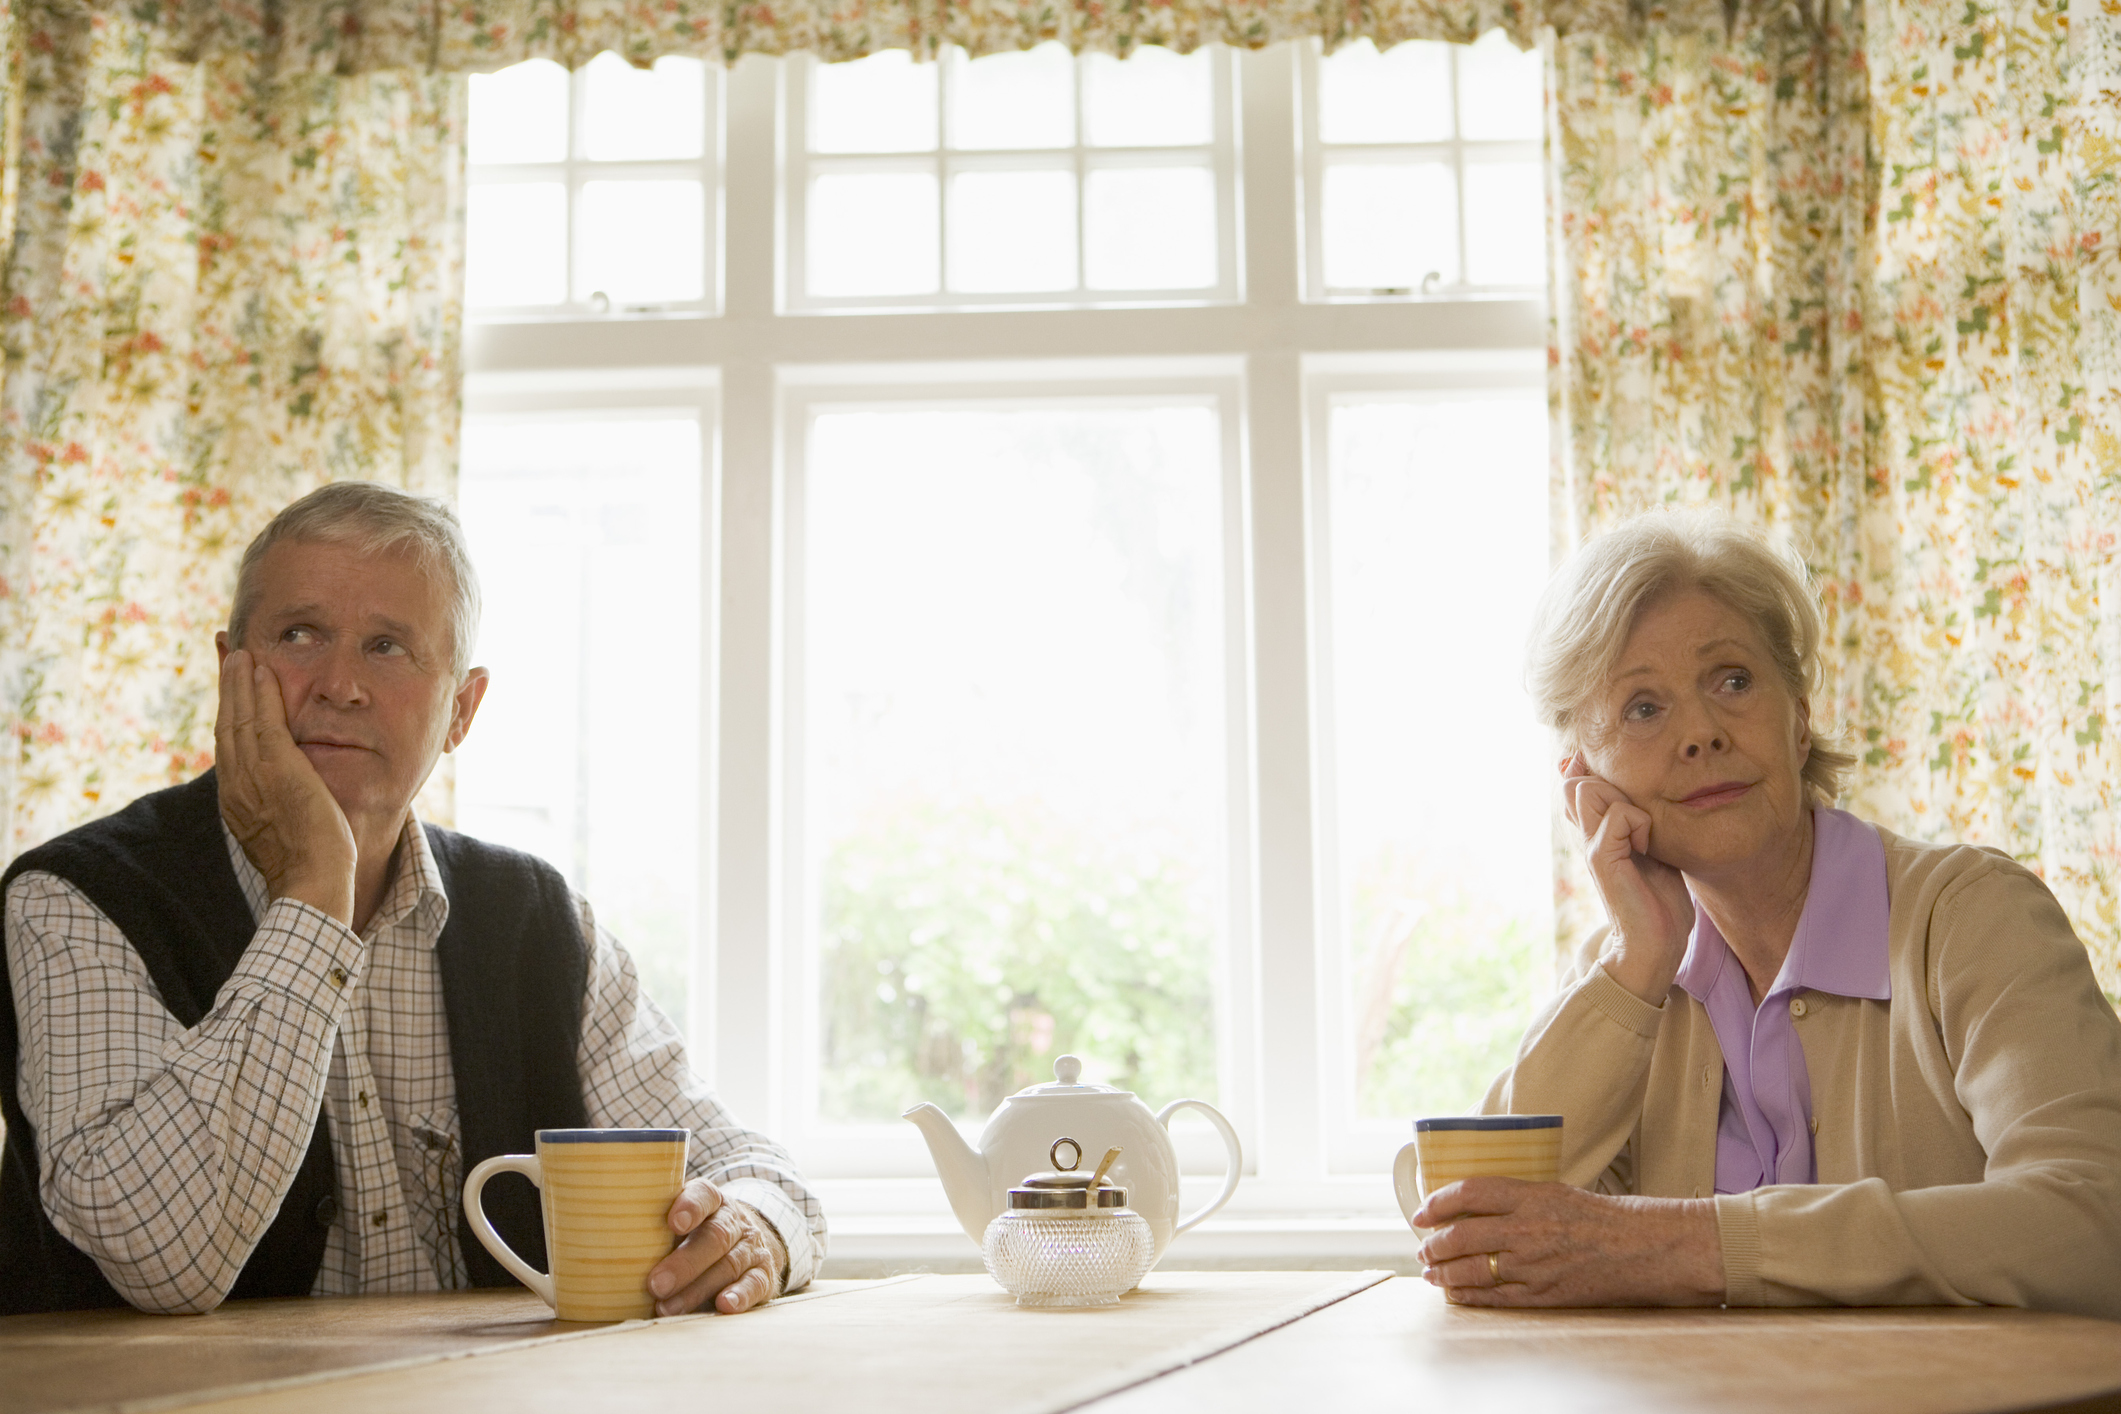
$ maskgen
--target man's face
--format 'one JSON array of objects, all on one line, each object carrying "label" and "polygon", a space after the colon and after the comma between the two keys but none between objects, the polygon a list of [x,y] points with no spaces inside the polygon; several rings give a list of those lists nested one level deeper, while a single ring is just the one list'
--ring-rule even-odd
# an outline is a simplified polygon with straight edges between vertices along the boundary
[{"label": "man's face", "polygon": [[240,646],[217,639],[223,658],[233,645],[247,649],[279,677],[290,733],[357,831],[396,827],[441,754],[462,742],[484,690],[486,674],[476,669],[459,685],[453,671],[448,586],[402,554],[371,554],[340,543],[282,541],[266,552],[254,574],[257,599]]}]

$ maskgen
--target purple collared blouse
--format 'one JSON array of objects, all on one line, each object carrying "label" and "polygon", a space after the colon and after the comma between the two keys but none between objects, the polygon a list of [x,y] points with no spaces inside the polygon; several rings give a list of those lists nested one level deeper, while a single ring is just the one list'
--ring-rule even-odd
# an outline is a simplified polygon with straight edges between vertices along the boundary
[{"label": "purple collared blouse", "polygon": [[1814,857],[1807,898],[1781,972],[1756,1010],[1744,969],[1698,901],[1695,928],[1676,981],[1706,1009],[1725,1061],[1717,1140],[1715,1192],[1740,1193],[1771,1183],[1815,1183],[1817,1176],[1811,1126],[1812,1090],[1794,1019],[1804,1014],[1806,990],[1884,1001],[1891,997],[1888,952],[1889,903],[1883,842],[1872,826],[1845,812],[1823,809],[1814,811]]}]

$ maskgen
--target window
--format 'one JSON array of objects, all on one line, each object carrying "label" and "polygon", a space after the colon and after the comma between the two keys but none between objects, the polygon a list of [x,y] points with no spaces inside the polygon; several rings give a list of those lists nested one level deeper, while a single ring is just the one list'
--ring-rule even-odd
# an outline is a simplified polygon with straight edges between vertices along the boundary
[{"label": "window", "polygon": [[[1388,93],[1305,46],[1073,59],[1058,49],[918,64],[894,53],[840,66],[752,57],[702,82],[711,140],[695,164],[707,210],[723,209],[721,305],[596,313],[585,303],[493,306],[470,327],[464,508],[490,577],[486,625],[497,675],[459,776],[464,823],[555,857],[601,909],[691,908],[682,928],[631,920],[617,930],[686,1025],[698,1064],[739,1115],[787,1140],[835,1207],[835,1263],[969,1261],[905,1106],[933,1099],[968,1125],[1074,1048],[1094,1078],[1214,1102],[1240,1131],[1250,1172],[1231,1210],[1269,1228],[1342,1213],[1349,1256],[1389,1257],[1405,1236],[1382,1173],[1413,1108],[1452,1108],[1535,998],[1544,960],[1547,750],[1509,710],[1526,598],[1545,576],[1544,334],[1535,201],[1527,279],[1451,274],[1403,301],[1306,263],[1348,223],[1321,204],[1321,172],[1441,163],[1455,194],[1398,227],[1407,247],[1450,250],[1514,219],[1482,194],[1481,166],[1538,160],[1538,71],[1491,39],[1475,52],[1403,46],[1375,62],[1440,72],[1448,127],[1413,130]],[[1480,758],[1503,761],[1480,802],[1496,846],[1485,857],[1429,824]],[[666,717],[598,729],[593,694],[630,669]],[[1205,1126],[1175,1132],[1191,1189],[1213,1183],[1222,1148]],[[598,786],[603,732],[659,739],[625,743],[641,795]],[[582,562],[614,575],[589,617],[557,604]],[[1177,1251],[1256,1260],[1264,1249],[1203,1229]],[[553,750],[586,710],[593,727],[581,756]],[[1417,986],[1440,966],[1458,968],[1447,1003]],[[1517,87],[1479,88],[1491,53]],[[671,678],[687,643],[698,679]]]},{"label": "window", "polygon": [[1468,47],[1411,41],[1380,54],[1366,39],[1322,58],[1306,50],[1314,100],[1306,109],[1308,287],[1314,298],[1385,298],[1544,287],[1544,195],[1540,166],[1542,130],[1540,57],[1516,50],[1498,30]]},{"label": "window", "polygon": [[1328,1142],[1336,1168],[1377,1167],[1407,1140],[1405,1116],[1467,1111],[1510,1060],[1550,972],[1553,926],[1548,799],[1554,787],[1551,754],[1522,687],[1522,650],[1547,567],[1544,363],[1534,354],[1435,361],[1403,356],[1397,368],[1323,361],[1311,369],[1313,528],[1317,562],[1326,570],[1313,602],[1321,703],[1322,899],[1328,1033],[1339,1038]]},{"label": "window", "polygon": [[709,309],[714,305],[717,209],[716,72],[697,60],[667,57],[643,71],[606,52],[572,76],[550,61],[534,61],[471,79],[466,299],[473,312],[517,314]]},{"label": "window", "polygon": [[710,424],[699,390],[687,406],[581,406],[555,413],[539,411],[539,391],[496,392],[490,389],[470,410],[464,437],[458,498],[485,600],[477,659],[493,673],[489,694],[455,762],[458,825],[474,835],[539,854],[561,870],[633,956],[651,995],[682,1027],[687,1021],[703,877],[700,822],[702,469]]},{"label": "window", "polygon": [[971,61],[956,47],[930,65],[893,50],[843,65],[800,60],[789,67],[788,304],[793,309],[1229,301],[1236,296],[1234,161],[1228,55],[1205,49],[1183,57],[1157,47],[1122,60],[1096,53],[1074,58],[1056,42]]}]

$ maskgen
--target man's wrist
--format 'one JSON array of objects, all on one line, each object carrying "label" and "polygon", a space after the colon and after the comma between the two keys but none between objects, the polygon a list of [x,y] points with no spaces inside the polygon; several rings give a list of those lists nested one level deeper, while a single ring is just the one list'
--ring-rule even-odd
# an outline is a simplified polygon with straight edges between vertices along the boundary
[{"label": "man's wrist", "polygon": [[274,899],[288,898],[308,905],[350,926],[353,910],[353,881],[350,871],[343,878],[332,872],[291,876],[276,882],[268,881],[268,891]]}]

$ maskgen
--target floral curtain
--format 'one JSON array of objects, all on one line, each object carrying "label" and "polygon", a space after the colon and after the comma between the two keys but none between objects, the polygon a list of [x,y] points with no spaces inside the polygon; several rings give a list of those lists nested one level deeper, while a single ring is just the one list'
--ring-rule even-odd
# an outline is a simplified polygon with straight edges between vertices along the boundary
[{"label": "floral curtain", "polygon": [[209,765],[217,673],[211,635],[225,620],[235,557],[275,508],[326,479],[366,476],[433,493],[453,493],[460,398],[462,83],[415,72],[283,74],[240,46],[199,58],[152,11],[14,0],[4,13],[7,166],[3,223],[12,223],[0,320],[6,379],[0,406],[0,717],[16,749],[0,754],[0,793],[9,853]]},{"label": "floral curtain", "polygon": [[[2121,497],[2121,26],[2112,6],[1924,0],[1820,0],[1729,22],[1719,9],[1651,14],[1633,29],[1564,33],[1553,42],[1550,143],[1555,220],[1555,523],[1562,548],[1639,507],[1712,500],[1792,538],[1825,587],[1835,688],[1826,709],[1863,756],[1847,805],[1908,835],[1992,844],[2038,868],[2070,913],[2110,994],[2121,998],[2114,705],[2121,690],[2121,587],[2114,566]],[[1572,874],[1562,888],[1569,923],[1585,923],[1589,901]]]}]

